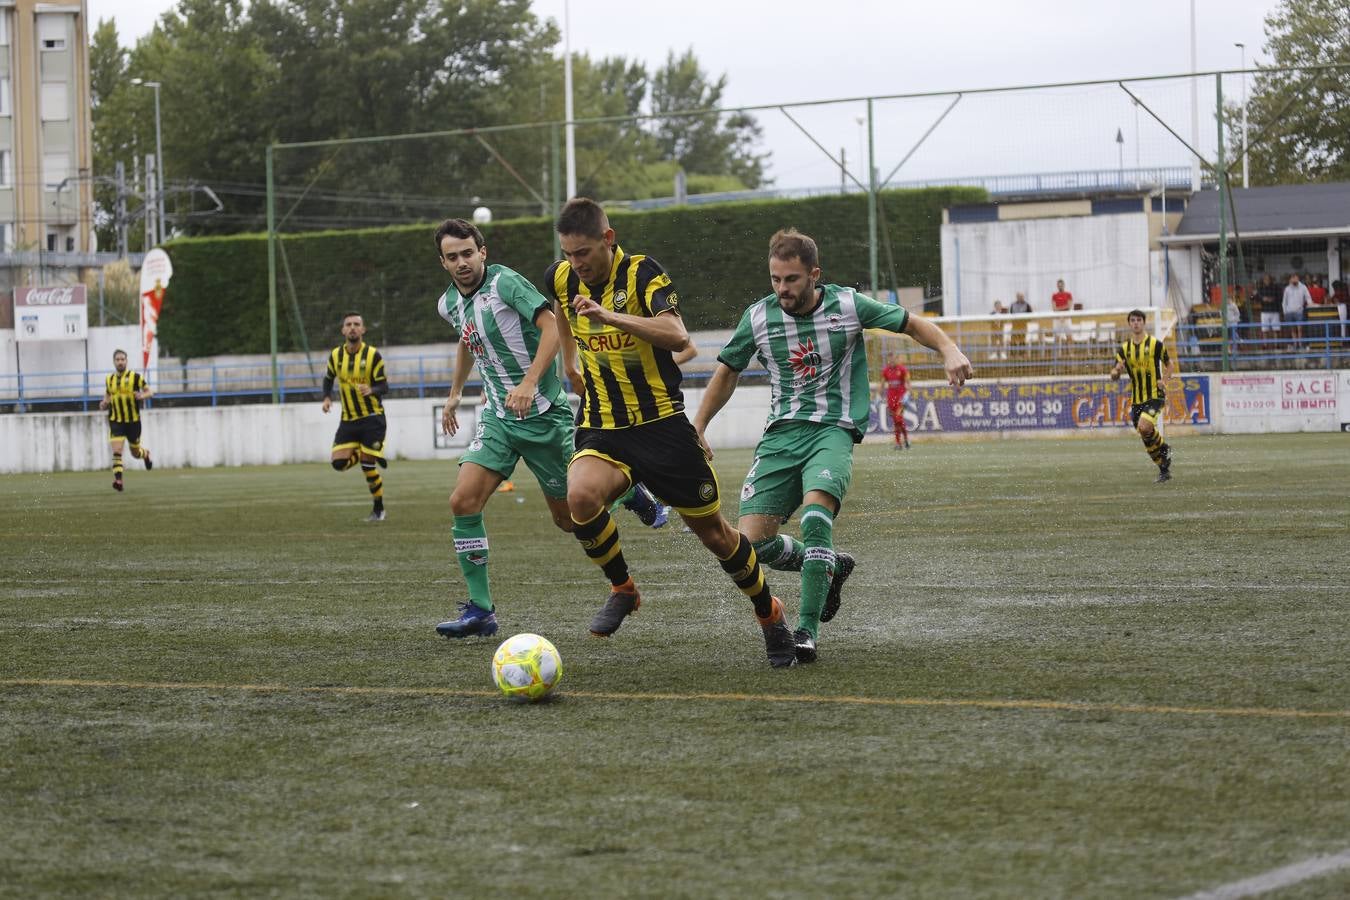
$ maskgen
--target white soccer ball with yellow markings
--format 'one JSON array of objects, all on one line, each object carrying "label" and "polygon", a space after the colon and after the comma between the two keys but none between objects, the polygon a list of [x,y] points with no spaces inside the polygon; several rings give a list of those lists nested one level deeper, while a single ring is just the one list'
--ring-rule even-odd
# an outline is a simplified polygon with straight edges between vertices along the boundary
[{"label": "white soccer ball with yellow markings", "polygon": [[494,681],[500,690],[509,698],[532,702],[540,700],[551,692],[563,676],[560,654],[550,641],[536,634],[524,633],[509,638],[497,648],[492,661],[492,672]]}]

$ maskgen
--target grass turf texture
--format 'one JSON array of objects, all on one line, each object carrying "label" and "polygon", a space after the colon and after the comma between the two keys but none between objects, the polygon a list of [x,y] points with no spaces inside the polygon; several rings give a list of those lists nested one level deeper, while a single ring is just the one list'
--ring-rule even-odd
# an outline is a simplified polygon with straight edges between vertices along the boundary
[{"label": "grass turf texture", "polygon": [[[102,473],[0,477],[5,553],[0,563],[0,896],[267,895],[354,896],[1180,896],[1350,846],[1350,796],[1345,789],[1350,718],[1346,436],[1334,434],[1178,439],[1175,481],[1160,487],[1137,440],[1024,441],[858,448],[852,493],[835,537],[860,559],[837,620],[823,627],[819,664],[770,671],[747,602],[690,534],[646,530],[627,512],[617,518],[645,603],[612,640],[589,638],[585,625],[607,591],[599,571],[552,524],[528,474],[486,510],[501,631],[493,640],[443,641],[432,630],[463,593],[448,534],[452,464],[394,462],[385,474],[389,521],[368,526],[365,483],[319,462],[307,467],[131,471],[119,496]],[[566,671],[557,699],[520,706],[494,695],[488,664],[499,638],[534,630],[558,644]],[[716,459],[731,506],[750,455],[724,451]],[[1346,870],[1291,888],[1289,896],[1332,896],[1350,885]],[[768,573],[795,611],[797,578]]]}]

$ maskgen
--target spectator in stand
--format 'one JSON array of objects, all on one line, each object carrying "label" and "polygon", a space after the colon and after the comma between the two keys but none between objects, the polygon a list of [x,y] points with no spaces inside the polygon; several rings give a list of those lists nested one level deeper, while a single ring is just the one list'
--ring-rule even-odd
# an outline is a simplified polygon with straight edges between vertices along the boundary
[{"label": "spectator in stand", "polygon": [[1229,341],[1236,348],[1241,339],[1241,331],[1239,325],[1241,321],[1241,310],[1234,294],[1230,293],[1225,310],[1225,322],[1229,330]]},{"label": "spectator in stand", "polygon": [[1284,322],[1293,323],[1293,331],[1295,343],[1295,349],[1301,349],[1302,333],[1301,323],[1306,319],[1306,309],[1311,302],[1309,291],[1305,284],[1301,284],[1299,273],[1292,273],[1283,292],[1282,303],[1282,318]]},{"label": "spectator in stand", "polygon": [[1350,287],[1344,280],[1337,280],[1332,283],[1333,292],[1332,301],[1337,305],[1341,322],[1341,338],[1347,337],[1347,320],[1350,316]]},{"label": "spectator in stand", "polygon": [[[1051,295],[1052,310],[1056,312],[1067,312],[1074,308],[1073,295],[1065,289],[1065,284],[1062,279],[1057,281],[1057,291]],[[1053,331],[1056,340],[1069,340],[1072,333],[1072,324],[1070,319],[1061,317],[1054,320]]]},{"label": "spectator in stand", "polygon": [[1007,314],[1008,310],[1001,301],[996,299],[991,313],[995,315]]},{"label": "spectator in stand", "polygon": [[1256,292],[1255,299],[1261,323],[1261,331],[1263,335],[1278,334],[1280,322],[1280,312],[1281,290],[1270,274],[1264,274]]},{"label": "spectator in stand", "polygon": [[[1012,346],[1018,351],[1025,347],[1027,334],[1027,323],[1023,321],[1014,321],[1011,328],[1010,341]],[[1032,312],[1032,308],[1022,292],[1017,292],[1014,301],[1009,310],[1010,314],[1023,314]]]},{"label": "spectator in stand", "polygon": [[1310,298],[1311,305],[1323,305],[1326,301],[1327,293],[1326,288],[1322,285],[1320,276],[1316,275],[1310,275],[1307,288]]}]

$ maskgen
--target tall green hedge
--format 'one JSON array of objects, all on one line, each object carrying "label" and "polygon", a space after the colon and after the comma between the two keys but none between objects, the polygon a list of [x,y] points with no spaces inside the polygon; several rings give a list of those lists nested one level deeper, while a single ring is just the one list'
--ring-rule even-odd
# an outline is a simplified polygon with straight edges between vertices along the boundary
[{"label": "tall green hedge", "polygon": [[[681,310],[690,329],[733,327],[745,305],[769,292],[766,261],[768,237],[779,228],[793,225],[819,241],[825,280],[866,288],[869,276],[866,196],[853,195],[680,207],[646,212],[613,211],[610,218],[623,248],[655,257],[669,272],[682,298]],[[361,312],[368,322],[368,340],[381,345],[444,342],[448,334],[434,307],[449,278],[438,266],[433,241],[434,223],[369,230],[285,234],[279,243],[278,318],[281,350],[326,349],[339,342],[339,318],[350,309]],[[160,323],[160,340],[167,353],[185,358],[268,351],[269,334],[266,236],[256,235],[181,239],[168,244],[175,271]],[[986,200],[982,188],[939,188],[881,193],[883,247],[879,251],[881,285],[917,286],[936,287],[940,282],[939,227],[944,206]],[[543,218],[508,220],[484,226],[490,259],[520,271],[539,284],[553,260],[551,222]]]}]

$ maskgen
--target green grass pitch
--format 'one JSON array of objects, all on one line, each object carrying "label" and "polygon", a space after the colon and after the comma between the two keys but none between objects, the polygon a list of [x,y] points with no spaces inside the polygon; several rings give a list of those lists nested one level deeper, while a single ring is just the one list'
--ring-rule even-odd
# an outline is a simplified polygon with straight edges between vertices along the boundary
[{"label": "green grass pitch", "polygon": [[[1344,434],[1177,438],[1176,480],[1160,487],[1137,439],[1003,441],[861,447],[836,543],[860,559],[837,620],[823,628],[817,665],[771,671],[747,603],[697,542],[676,525],[652,532],[620,512],[621,535],[645,603],[611,640],[591,639],[585,629],[606,585],[571,538],[553,529],[530,475],[488,505],[492,574],[503,629],[495,639],[448,643],[432,631],[462,592],[448,532],[452,463],[393,463],[385,475],[389,521],[369,526],[363,479],[326,465],[187,471],[128,463],[126,494],[115,494],[105,473],[0,477],[0,896],[631,897],[1179,897],[1350,846],[1350,541],[1350,447]],[[498,640],[524,630],[556,642],[566,669],[558,697],[531,707],[494,695],[488,664]],[[1350,869],[1292,887],[1281,898],[1350,895]],[[722,452],[715,461],[732,510],[749,452]],[[796,577],[769,572],[775,591],[796,611]]]}]

